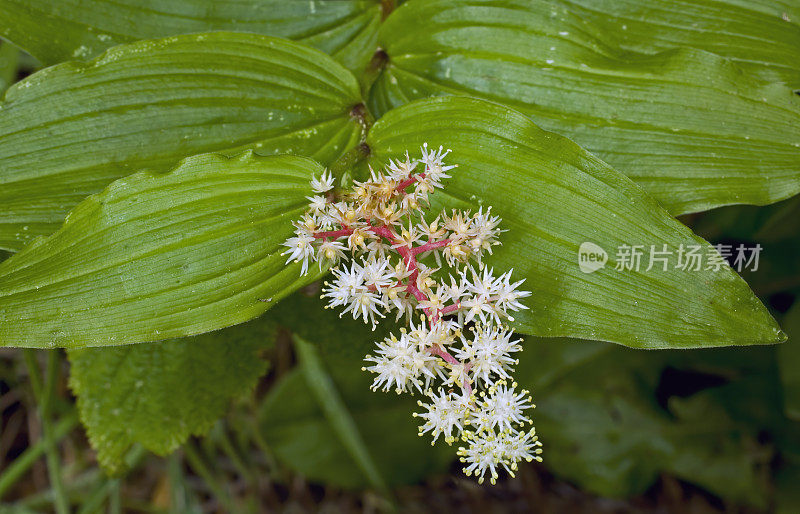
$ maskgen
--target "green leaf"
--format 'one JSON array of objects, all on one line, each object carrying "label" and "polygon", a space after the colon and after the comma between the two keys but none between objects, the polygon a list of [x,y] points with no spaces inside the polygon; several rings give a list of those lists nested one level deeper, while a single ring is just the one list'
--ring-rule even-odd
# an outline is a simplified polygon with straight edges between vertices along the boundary
[{"label": "green leaf", "polygon": [[534,413],[534,423],[545,446],[544,464],[558,476],[575,482],[587,490],[604,496],[625,497],[644,493],[662,473],[668,473],[699,485],[733,502],[764,506],[766,485],[761,470],[769,456],[755,451],[755,433],[735,422],[713,397],[700,393],[685,399],[671,397],[666,410],[656,403],[655,388],[666,354],[643,353],[587,341],[538,339],[527,338],[515,377],[526,387],[532,388],[537,407]]},{"label": "green leaf", "polygon": [[683,46],[688,46],[709,51],[728,58],[735,62],[749,74],[756,73],[770,79],[786,81],[792,88],[800,87],[800,66],[797,61],[800,50],[800,6],[792,0],[703,0],[688,2],[677,0],[560,0],[553,6],[558,16],[569,15],[567,10],[580,17],[590,28],[598,30],[592,36],[618,47],[633,51],[648,53]]},{"label": "green leaf", "polygon": [[0,346],[45,347],[103,346],[152,341],[197,334],[240,323],[259,316],[281,298],[315,277],[300,277],[299,264],[285,265],[281,245],[294,229],[290,223],[305,211],[309,177],[322,171],[321,165],[304,158],[288,156],[260,157],[247,152],[234,159],[209,153],[187,159],[175,170],[165,174],[143,172],[116,181],[103,192],[84,201],[70,213],[64,226],[50,237],[39,239],[0,265]]},{"label": "green leaf", "polygon": [[359,141],[362,129],[359,120],[351,116],[352,107],[361,101],[356,78],[325,54],[294,42],[257,35],[222,32],[144,41],[115,48],[90,63],[68,63],[42,70],[10,88],[0,109],[0,161],[0,249],[18,250],[35,235],[49,234],[58,228],[66,212],[88,195],[97,192],[114,180],[141,169],[166,172],[182,158],[207,151],[235,152],[244,147],[254,148],[259,154],[296,153],[328,164]]},{"label": "green leaf", "polygon": [[[411,398],[369,391],[370,377],[359,371],[359,361],[337,359],[330,362],[329,367],[337,388],[382,476],[390,486],[413,484],[435,472],[443,472],[454,456],[454,449],[443,444],[432,447],[424,438],[417,437],[417,427],[411,413],[417,408]],[[340,439],[300,370],[294,370],[282,378],[271,392],[264,404],[259,417],[265,439],[280,460],[290,468],[312,481],[348,488],[363,488],[371,485]]]},{"label": "green leaf", "polygon": [[[542,130],[522,114],[495,103],[452,96],[419,101],[390,112],[373,126],[367,141],[372,151],[371,164],[378,167],[408,151],[415,153],[423,143],[453,149],[448,161],[460,165],[445,182],[444,194],[435,194],[434,212],[442,206],[464,208],[491,207],[503,220],[502,245],[487,262],[502,271],[513,269],[515,278],[526,278],[525,287],[534,293],[525,303],[531,308],[518,314],[515,326],[523,333],[552,337],[565,336],[614,342],[638,348],[675,348],[776,343],[786,337],[744,281],[725,264],[718,271],[706,270],[708,255],[716,250],[674,219],[630,180],[564,137]],[[584,274],[578,264],[580,246],[585,242],[595,243],[609,255],[606,267]],[[625,262],[618,249],[624,245],[642,245],[642,265],[637,269],[615,269]],[[677,268],[681,244],[685,251],[695,245],[703,256],[700,271]],[[648,256],[651,246],[660,251],[667,247],[666,264],[656,261],[648,272]]]},{"label": "green leaf", "polygon": [[794,305],[784,317],[784,324],[790,340],[778,349],[780,374],[783,385],[784,407],[787,417],[800,421],[800,302],[796,301]]},{"label": "green leaf", "polygon": [[298,40],[324,50],[353,71],[361,71],[377,47],[377,32],[381,17],[379,0],[296,1],[276,0],[245,0],[209,3],[205,0],[95,0],[91,2],[54,0],[0,0],[0,34],[19,45],[48,65],[75,59],[88,59],[113,46],[138,40],[183,34],[224,30],[249,32]]},{"label": "green leaf", "polygon": [[184,443],[190,435],[203,436],[227,409],[231,400],[252,391],[258,378],[266,372],[267,362],[260,358],[260,352],[274,342],[274,325],[258,320],[243,325],[186,339],[103,348],[71,349],[68,354],[71,365],[70,386],[76,396],[81,419],[100,463],[108,473],[117,474],[124,469],[123,457],[136,442],[158,455],[166,455]]},{"label": "green leaf", "polygon": [[[392,13],[380,30],[380,42],[390,58],[385,70],[371,89],[370,103],[375,115],[414,99],[436,95],[465,94],[502,102],[529,115],[544,128],[568,136],[637,182],[675,215],[736,203],[768,204],[800,193],[800,98],[783,84],[763,82],[723,57],[700,50],[685,48],[669,50],[652,56],[617,49],[596,35],[621,32],[618,22],[592,23],[576,12],[555,10],[552,3],[518,0],[411,0]],[[791,57],[796,64],[800,50],[796,49]]]}]

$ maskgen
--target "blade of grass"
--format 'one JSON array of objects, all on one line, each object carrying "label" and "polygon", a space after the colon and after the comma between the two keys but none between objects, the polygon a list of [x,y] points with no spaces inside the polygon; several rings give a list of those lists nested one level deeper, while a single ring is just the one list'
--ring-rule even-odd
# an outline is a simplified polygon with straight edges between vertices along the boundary
[{"label": "blade of grass", "polygon": [[238,509],[232,498],[220,483],[203,460],[199,452],[191,442],[187,442],[183,448],[184,454],[191,467],[206,484],[215,498],[222,506],[224,511],[237,513]]},{"label": "blade of grass", "polygon": [[90,514],[100,512],[100,508],[105,500],[111,494],[114,489],[119,487],[119,479],[112,479],[102,481],[87,498],[83,501],[81,506],[77,513],[78,514]]},{"label": "blade of grass", "polygon": [[255,479],[254,475],[244,462],[241,456],[235,447],[224,424],[221,421],[216,424],[215,430],[217,433],[219,445],[225,455],[230,459],[232,464],[236,470],[245,480],[249,484],[254,483]]},{"label": "blade of grass", "polygon": [[46,375],[43,384],[36,356],[35,350],[26,349],[22,352],[29,371],[31,384],[38,407],[40,419],[49,480],[53,491],[53,505],[57,514],[69,514],[69,502],[65,493],[61,471],[61,466],[52,417],[52,407],[56,393],[55,390],[59,374],[59,358],[57,349],[47,352]]},{"label": "blade of grass", "polygon": [[[0,475],[0,499],[18,481],[45,452],[46,448],[45,440],[41,440],[28,448],[7,467]],[[56,444],[74,429],[78,423],[78,416],[77,411],[73,411],[56,422],[53,431],[53,439]]]},{"label": "blade of grass", "polygon": [[295,335],[294,340],[300,366],[309,387],[316,398],[325,416],[346,449],[371,485],[377,490],[391,498],[391,493],[369,452],[361,436],[357,426],[324,366],[316,348],[310,343]]}]

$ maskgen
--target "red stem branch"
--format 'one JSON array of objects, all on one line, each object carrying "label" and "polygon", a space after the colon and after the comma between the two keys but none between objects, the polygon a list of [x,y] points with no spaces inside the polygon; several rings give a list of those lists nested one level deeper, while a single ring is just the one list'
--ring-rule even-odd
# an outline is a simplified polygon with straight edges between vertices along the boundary
[{"label": "red stem branch", "polygon": [[426,173],[421,173],[417,175],[413,175],[409,178],[401,182],[394,188],[398,191],[403,191],[409,186],[417,182],[419,178],[424,178]]},{"label": "red stem branch", "polygon": [[447,246],[451,242],[450,238],[434,242],[429,242],[411,249],[412,253],[416,255],[422,253],[429,251]]},{"label": "red stem branch", "polygon": [[433,354],[439,356],[447,362],[451,364],[459,364],[460,362],[448,352],[444,349],[438,345],[430,347],[429,351]]},{"label": "red stem branch", "polygon": [[440,310],[440,313],[443,315],[456,311],[460,308],[460,304],[461,303],[457,302],[448,306],[447,306]]},{"label": "red stem branch", "polygon": [[339,230],[323,232],[314,233],[314,237],[323,239],[332,238],[337,238],[350,235],[355,231],[352,229],[343,229]]}]

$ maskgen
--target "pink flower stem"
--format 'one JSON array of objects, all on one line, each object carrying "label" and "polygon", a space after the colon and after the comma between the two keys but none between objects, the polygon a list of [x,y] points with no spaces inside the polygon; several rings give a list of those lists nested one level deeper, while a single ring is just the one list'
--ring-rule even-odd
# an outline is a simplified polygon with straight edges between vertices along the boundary
[{"label": "pink flower stem", "polygon": [[460,362],[448,352],[444,349],[438,345],[434,345],[429,349],[430,353],[431,353],[440,357],[447,362],[451,364],[459,364]]},{"label": "pink flower stem", "polygon": [[[417,301],[420,302],[428,299],[426,295],[416,287],[416,286],[411,280],[406,286],[406,291],[414,296]],[[430,308],[424,308],[423,310],[428,318],[430,326],[432,327],[436,320],[433,313],[431,312]]]},{"label": "pink flower stem", "polygon": [[448,306],[447,306],[440,310],[440,314],[444,315],[456,311],[460,308],[460,304],[461,303],[457,302]]},{"label": "pink flower stem", "polygon": [[354,231],[353,229],[343,229],[339,230],[323,232],[314,233],[314,237],[323,239],[334,238],[334,239],[342,237],[351,235]]},{"label": "pink flower stem", "polygon": [[409,178],[401,182],[394,188],[398,191],[403,191],[409,186],[417,182],[419,178],[425,178],[425,173],[421,173],[417,175],[413,175]]},{"label": "pink flower stem", "polygon": [[411,249],[411,252],[416,255],[422,253],[429,251],[447,246],[451,242],[450,238],[434,242],[429,242]]},{"label": "pink flower stem", "polygon": [[[454,357],[448,352],[439,346],[435,345],[429,349],[430,353],[441,357],[442,359],[451,364],[455,365],[462,363]],[[472,388],[470,383],[468,379],[465,379],[463,383],[462,388],[466,391],[467,395],[472,394]],[[465,373],[468,372],[471,366],[468,363],[465,367]]]},{"label": "pink flower stem", "polygon": [[385,226],[372,226],[367,229],[378,235],[393,242],[396,242],[397,236],[392,230]]}]

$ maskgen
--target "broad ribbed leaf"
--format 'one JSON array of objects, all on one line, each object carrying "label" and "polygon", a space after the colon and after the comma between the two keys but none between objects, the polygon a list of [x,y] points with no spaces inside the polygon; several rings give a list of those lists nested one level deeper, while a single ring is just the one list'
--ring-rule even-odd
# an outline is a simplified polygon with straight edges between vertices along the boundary
[{"label": "broad ribbed leaf", "polygon": [[328,163],[358,141],[362,126],[350,114],[352,107],[360,102],[359,87],[351,74],[325,54],[297,43],[258,35],[220,32],[140,42],[115,48],[90,63],[66,63],[39,72],[10,88],[0,109],[0,248],[18,250],[33,236],[56,231],[67,211],[88,195],[96,193],[112,181],[142,168],[162,172],[174,166],[183,157],[208,151],[229,151],[246,145],[263,154],[296,153]]},{"label": "broad ribbed leaf", "polygon": [[186,339],[111,347],[69,350],[70,386],[76,396],[81,418],[100,463],[109,473],[116,474],[124,469],[124,456],[133,444],[138,443],[157,454],[164,455],[173,451],[191,435],[204,435],[227,409],[231,400],[252,390],[258,378],[266,371],[267,363],[258,354],[274,342],[273,325],[257,320],[246,324]]},{"label": "broad ribbed leaf", "polygon": [[635,54],[609,45],[595,34],[609,33],[611,25],[593,24],[574,11],[553,10],[551,3],[522,0],[411,0],[395,11],[381,28],[380,40],[390,59],[385,70],[373,87],[370,102],[376,114],[416,98],[447,94],[477,95],[507,104],[529,115],[543,127],[568,136],[636,181],[674,214],[697,211],[728,204],[743,203],[766,204],[800,193],[800,98],[784,85],[766,83],[749,75],[731,61],[711,53],[687,48],[670,50],[654,55]]},{"label": "broad ribbed leaf", "polygon": [[[534,293],[525,303],[531,308],[516,315],[516,327],[524,333],[546,336],[567,336],[615,342],[638,348],[674,348],[775,343],[786,337],[740,276],[723,263],[717,271],[707,269],[709,254],[717,254],[711,246],[673,218],[634,183],[568,139],[540,129],[526,116],[500,105],[476,99],[450,96],[420,101],[392,111],[374,125],[368,137],[374,167],[409,152],[415,153],[423,143],[453,149],[447,160],[460,165],[445,182],[444,193],[437,193],[434,208],[442,206],[465,208],[490,207],[503,219],[502,245],[488,262],[500,271],[514,269],[514,277],[526,279],[525,287]],[[609,255],[605,267],[586,274],[579,267],[579,249],[585,241],[597,245]],[[682,247],[685,255],[694,245],[701,256],[700,270],[679,268]],[[623,245],[638,246],[642,255],[639,267],[620,249]],[[663,252],[649,265],[650,247]]]},{"label": "broad ribbed leaf", "polygon": [[784,81],[794,88],[800,88],[800,4],[792,0],[673,0],[559,0],[552,5],[557,17],[564,17],[564,10],[572,11],[588,23],[570,27],[581,32],[588,27],[596,30],[592,35],[614,46],[646,53],[683,46],[687,46],[707,50],[735,61],[749,73],[760,73],[766,78],[776,78]]},{"label": "broad ribbed leaf", "polygon": [[211,153],[190,158],[169,174],[143,172],[116,181],[103,192],[88,198],[70,213],[63,227],[50,237],[39,239],[0,265],[0,346],[45,347],[84,347],[146,342],[197,334],[240,323],[260,315],[281,298],[314,277],[299,275],[299,265],[285,266],[281,245],[294,229],[291,224],[305,209],[309,177],[322,171],[321,165],[304,158],[288,156],[260,157],[247,152],[233,159]]},{"label": "broad ribbed leaf", "polygon": [[381,16],[380,2],[376,0],[301,1],[297,0],[227,0],[210,2],[206,0],[93,0],[0,0],[0,34],[24,48],[47,65],[69,60],[92,58],[108,48],[135,40],[218,30],[242,31],[289,38],[307,43],[328,53],[349,68],[358,71],[363,69],[377,45],[377,31]]}]

